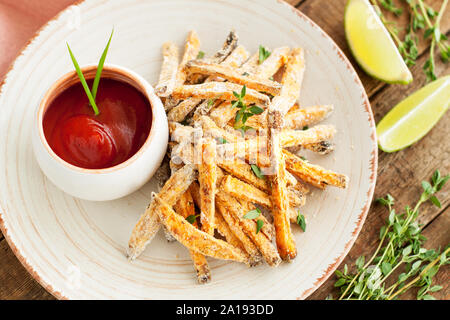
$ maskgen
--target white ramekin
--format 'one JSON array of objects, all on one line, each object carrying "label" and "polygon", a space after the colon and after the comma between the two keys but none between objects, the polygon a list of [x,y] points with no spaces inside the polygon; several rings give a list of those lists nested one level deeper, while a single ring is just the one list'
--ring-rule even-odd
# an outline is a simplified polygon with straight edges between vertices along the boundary
[{"label": "white ramekin", "polygon": [[[87,200],[98,201],[104,201],[116,199],[127,195],[141,188],[152,176],[161,164],[167,148],[168,140],[168,124],[165,111],[161,101],[156,95],[152,86],[143,78],[127,68],[115,65],[105,65],[102,72],[102,78],[109,78],[124,81],[132,85],[143,93],[149,100],[152,111],[152,123],[149,136],[138,152],[126,161],[113,167],[102,169],[86,169],[75,166],[65,161],[55,154],[46,140],[43,129],[43,117],[46,110],[55,97],[68,87],[79,81],[78,77],[75,71],[66,74],[56,81],[45,94],[39,105],[35,118],[32,132],[32,143],[35,156],[39,165],[46,176],[58,187],[70,195]],[[86,79],[91,79],[95,77],[97,65],[91,65],[81,68]]]}]

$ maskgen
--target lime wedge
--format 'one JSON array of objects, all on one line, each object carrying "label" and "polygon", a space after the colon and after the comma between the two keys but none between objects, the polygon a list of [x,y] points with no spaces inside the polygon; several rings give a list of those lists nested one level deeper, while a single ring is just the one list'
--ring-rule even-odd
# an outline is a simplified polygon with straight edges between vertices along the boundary
[{"label": "lime wedge", "polygon": [[363,70],[373,77],[387,83],[408,84],[413,80],[412,74],[405,63],[388,31],[383,24],[376,12],[374,7],[370,4],[368,0],[349,0],[346,6],[345,17],[345,27],[346,37],[350,48],[355,58]]},{"label": "lime wedge", "polygon": [[401,102],[396,106],[381,120],[377,126],[378,141],[380,149],[386,152],[394,152],[405,148],[418,141],[429,132],[447,110],[450,104],[450,76],[445,76],[429,84],[416,92]]}]

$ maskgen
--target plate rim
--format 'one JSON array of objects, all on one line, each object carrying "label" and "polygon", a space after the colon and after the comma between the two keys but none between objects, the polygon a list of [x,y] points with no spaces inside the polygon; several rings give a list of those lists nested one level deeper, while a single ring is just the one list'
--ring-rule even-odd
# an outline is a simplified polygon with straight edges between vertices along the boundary
[{"label": "plate rim", "polygon": [[[313,285],[295,299],[300,300],[305,299],[315,291],[330,277],[345,258],[354,244],[364,224],[371,205],[376,185],[378,164],[378,147],[375,122],[369,98],[362,82],[355,69],[341,48],[336,43],[330,35],[324,31],[321,27],[305,14],[291,4],[283,0],[269,0],[285,6],[298,16],[298,18],[303,19],[320,32],[330,43],[336,51],[337,55],[354,77],[355,82],[362,92],[362,99],[364,102],[364,108],[368,115],[369,128],[373,131],[370,138],[372,142],[372,150],[370,154],[370,161],[369,169],[370,173],[369,182],[369,189],[366,195],[366,201],[358,216],[357,222],[355,227],[351,233],[351,237],[347,242],[340,256],[327,266],[322,276],[314,281]],[[46,291],[59,300],[70,300],[59,291],[55,290],[52,285],[43,279],[40,275],[27,260],[13,242],[8,233],[3,216],[4,206],[0,202],[0,229],[11,250],[16,257],[26,270]],[[8,67],[4,77],[0,84],[0,98],[3,93],[3,87],[6,83],[18,60],[41,33],[45,29],[54,21],[71,9],[71,7],[79,5],[89,0],[77,0],[51,18],[34,33],[25,44]]]}]

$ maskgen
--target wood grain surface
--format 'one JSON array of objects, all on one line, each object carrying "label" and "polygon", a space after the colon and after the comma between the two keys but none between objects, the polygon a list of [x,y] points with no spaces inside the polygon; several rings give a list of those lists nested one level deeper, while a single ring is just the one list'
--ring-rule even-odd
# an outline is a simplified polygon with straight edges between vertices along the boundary
[{"label": "wood grain surface", "polygon": [[[389,193],[396,198],[397,211],[407,205],[414,205],[421,193],[421,180],[427,180],[437,168],[444,174],[450,173],[450,115],[448,111],[427,136],[411,147],[397,153],[389,154],[380,151],[377,183],[374,199]],[[426,84],[426,80],[422,70],[428,54],[427,44],[419,46],[419,58],[412,70],[414,77],[413,83],[407,86],[385,84],[369,77],[359,68],[350,53],[345,38],[343,24],[344,11],[347,0],[288,0],[288,2],[307,15],[328,33],[347,55],[355,67],[366,89],[377,122],[396,104],[410,94]],[[0,0],[0,83],[13,59],[39,27],[75,0],[48,0],[44,1],[24,0]],[[27,272],[13,254],[0,232],[0,299],[54,299]],[[428,239],[424,247],[431,248],[443,247],[450,243],[450,187],[446,186],[439,194],[442,204],[442,210],[427,203],[421,210],[419,220],[424,229],[424,234]],[[342,269],[344,264],[351,266],[360,255],[368,256],[374,251],[378,243],[379,230],[387,216],[386,208],[374,203],[371,208],[362,230],[352,249],[339,268]],[[443,290],[433,295],[438,299],[450,299],[450,270],[447,265],[437,275],[434,282],[443,286]],[[315,292],[308,299],[325,299],[329,294],[338,295],[333,285],[336,279],[332,276]],[[438,77],[450,74],[450,63],[444,65],[436,54],[436,73]],[[441,30],[450,37],[450,10],[448,7],[441,23]],[[426,0],[427,3],[438,9],[443,0]],[[401,299],[415,299],[416,291],[412,290]],[[399,28],[406,21],[400,19]]]}]

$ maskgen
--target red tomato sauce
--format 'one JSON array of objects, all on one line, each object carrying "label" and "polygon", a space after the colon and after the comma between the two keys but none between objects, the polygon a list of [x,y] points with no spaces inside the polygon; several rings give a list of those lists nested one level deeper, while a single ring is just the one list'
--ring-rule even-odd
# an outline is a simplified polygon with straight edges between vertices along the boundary
[{"label": "red tomato sauce", "polygon": [[[44,114],[43,123],[44,135],[51,148],[60,158],[73,165],[88,169],[99,169],[108,168],[119,164],[131,158],[144,144],[150,132],[152,117],[150,102],[138,89],[122,81],[102,78],[99,85],[96,101],[100,114],[96,116],[80,82],[66,89],[54,99]],[[92,81],[88,81],[88,86],[92,88]]]}]

